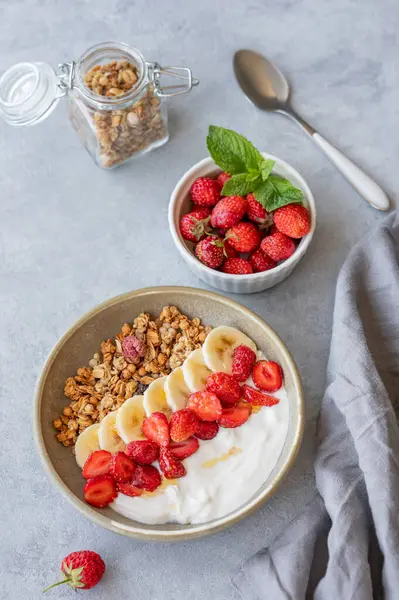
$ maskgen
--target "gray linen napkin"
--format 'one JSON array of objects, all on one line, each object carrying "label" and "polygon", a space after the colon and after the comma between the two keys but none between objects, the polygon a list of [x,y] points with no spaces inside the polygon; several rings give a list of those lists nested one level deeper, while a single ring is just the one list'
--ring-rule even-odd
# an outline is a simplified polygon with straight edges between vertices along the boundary
[{"label": "gray linen napkin", "polygon": [[327,377],[327,386],[319,418],[315,471],[318,494],[270,546],[250,559],[233,579],[235,587],[245,600],[300,600],[308,597],[317,600],[370,600],[374,598],[399,600],[399,430],[396,414],[399,403],[399,220],[394,214],[379,229],[356,246],[349,255],[339,275],[336,294],[332,338]]}]

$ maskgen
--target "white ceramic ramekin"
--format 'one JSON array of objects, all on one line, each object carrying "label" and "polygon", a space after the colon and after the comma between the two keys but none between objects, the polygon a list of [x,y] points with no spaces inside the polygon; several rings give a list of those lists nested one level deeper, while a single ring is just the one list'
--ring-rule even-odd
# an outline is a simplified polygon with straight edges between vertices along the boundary
[{"label": "white ceramic ramekin", "polygon": [[272,172],[286,178],[294,185],[304,191],[304,203],[311,213],[311,230],[300,242],[294,254],[275,268],[268,271],[246,275],[232,275],[208,268],[197,259],[193,253],[193,245],[182,238],[179,228],[179,223],[184,214],[189,212],[191,201],[189,194],[190,188],[195,179],[201,176],[214,176],[221,172],[210,157],[203,159],[188,170],[179,181],[172,193],[169,206],[169,226],[175,244],[181,255],[195,274],[209,285],[224,291],[236,293],[255,293],[272,287],[284,280],[292,271],[306,252],[311,242],[316,224],[316,211],[314,199],[311,190],[303,178],[294,168],[284,161],[270,154],[262,153],[265,158],[269,158],[277,161]]}]

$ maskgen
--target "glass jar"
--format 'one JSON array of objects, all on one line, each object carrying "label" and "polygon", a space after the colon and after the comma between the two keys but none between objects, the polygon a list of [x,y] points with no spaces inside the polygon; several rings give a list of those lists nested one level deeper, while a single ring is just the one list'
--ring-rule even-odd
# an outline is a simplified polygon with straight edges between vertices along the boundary
[{"label": "glass jar", "polygon": [[[156,63],[147,62],[138,50],[118,42],[107,42],[91,47],[75,62],[60,64],[56,70],[46,63],[20,63],[7,70],[0,79],[0,115],[9,123],[16,126],[27,126],[39,123],[50,115],[62,96],[67,98],[69,118],[85,148],[100,167],[110,169],[168,142],[167,110],[164,98],[188,92],[199,82],[193,79],[190,69],[183,67],[161,67]],[[171,80],[167,86],[167,79]]]}]

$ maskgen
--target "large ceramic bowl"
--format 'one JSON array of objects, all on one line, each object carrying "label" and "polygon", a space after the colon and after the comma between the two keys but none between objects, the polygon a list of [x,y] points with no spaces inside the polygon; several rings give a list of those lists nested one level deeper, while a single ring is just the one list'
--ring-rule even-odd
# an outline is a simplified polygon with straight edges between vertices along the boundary
[{"label": "large ceramic bowl", "polygon": [[205,176],[215,177],[221,171],[209,156],[193,166],[182,176],[172,193],[169,205],[169,226],[172,237],[177,249],[192,271],[201,279],[211,286],[224,291],[242,294],[259,292],[271,288],[287,278],[302,258],[310,246],[316,225],[316,206],[311,190],[299,172],[286,162],[270,154],[262,153],[263,157],[274,160],[276,164],[273,169],[273,173],[288,179],[294,185],[302,190],[304,194],[304,204],[310,212],[311,218],[311,228],[309,233],[301,239],[295,252],[287,259],[274,268],[263,272],[244,275],[231,275],[208,267],[199,261],[193,253],[193,244],[183,239],[179,227],[180,219],[190,210],[191,202],[189,192],[193,183],[198,177]]},{"label": "large ceramic bowl", "polygon": [[[93,522],[116,533],[148,540],[171,541],[186,540],[217,532],[233,524],[253,512],[274,493],[278,485],[291,467],[299,448],[303,431],[304,411],[301,381],[295,364],[287,349],[276,333],[259,317],[244,307],[218,294],[185,287],[156,287],[139,290],[110,299],[81,318],[59,341],[49,355],[37,385],[34,414],[34,433],[38,451],[51,481],[77,509]],[[65,379],[74,374],[79,366],[86,364],[97,350],[101,341],[115,334],[124,322],[131,322],[142,310],[157,316],[165,305],[175,305],[184,313],[191,317],[198,316],[206,324],[235,326],[250,336],[268,357],[279,362],[284,371],[290,413],[288,433],[283,450],[273,471],[253,497],[230,514],[210,522],[193,525],[168,524],[164,525],[149,525],[130,520],[116,513],[110,508],[96,509],[86,504],[83,498],[83,478],[70,449],[63,447],[55,438],[52,421],[61,411],[66,402],[63,392]]]}]

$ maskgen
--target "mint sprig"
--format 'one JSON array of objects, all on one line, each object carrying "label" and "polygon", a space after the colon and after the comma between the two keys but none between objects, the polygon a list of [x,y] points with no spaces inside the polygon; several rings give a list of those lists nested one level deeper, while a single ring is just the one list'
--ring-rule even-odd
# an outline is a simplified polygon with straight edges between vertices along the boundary
[{"label": "mint sprig", "polygon": [[210,154],[215,163],[224,171],[232,176],[224,185],[221,193],[226,196],[254,194],[256,198],[269,213],[278,208],[291,203],[303,203],[303,192],[291,184],[288,180],[276,175],[271,174],[275,164],[274,160],[264,158],[251,142],[241,135],[231,130],[211,125],[207,138],[207,146]]}]

